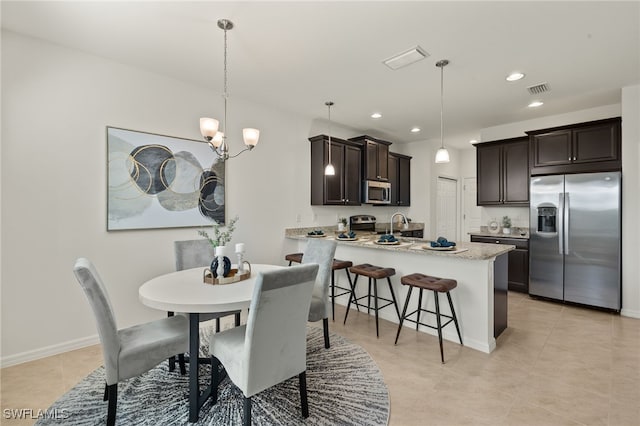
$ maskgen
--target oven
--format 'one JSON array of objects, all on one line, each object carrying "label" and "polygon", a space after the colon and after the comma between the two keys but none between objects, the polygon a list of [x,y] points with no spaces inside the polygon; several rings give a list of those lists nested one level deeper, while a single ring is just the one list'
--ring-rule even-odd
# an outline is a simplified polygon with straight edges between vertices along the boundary
[{"label": "oven", "polygon": [[376,216],[366,215],[354,215],[349,218],[349,222],[350,230],[354,232],[360,233],[364,233],[368,232],[375,233],[376,220]]},{"label": "oven", "polygon": [[391,204],[391,185],[389,182],[385,182],[365,180],[363,183],[363,202],[367,204]]}]

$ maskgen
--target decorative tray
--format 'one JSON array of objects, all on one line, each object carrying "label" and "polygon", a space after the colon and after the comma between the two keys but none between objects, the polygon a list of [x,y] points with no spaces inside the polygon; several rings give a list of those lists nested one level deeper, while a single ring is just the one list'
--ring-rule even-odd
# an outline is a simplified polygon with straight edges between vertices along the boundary
[{"label": "decorative tray", "polygon": [[234,268],[230,270],[229,274],[225,277],[219,278],[215,278],[209,268],[205,268],[203,274],[203,282],[206,284],[216,285],[229,284],[235,283],[250,278],[251,274],[251,266],[248,261],[244,261],[242,265],[248,265],[248,270],[245,269],[242,274],[238,274],[238,269]]},{"label": "decorative tray", "polygon": [[382,242],[378,241],[374,241],[375,244],[382,245],[399,245],[400,243],[400,241],[396,241],[390,242],[386,241]]},{"label": "decorative tray", "polygon": [[427,250],[442,251],[452,251],[457,249],[457,247],[456,246],[446,247],[432,247],[429,245],[423,245],[422,248]]}]

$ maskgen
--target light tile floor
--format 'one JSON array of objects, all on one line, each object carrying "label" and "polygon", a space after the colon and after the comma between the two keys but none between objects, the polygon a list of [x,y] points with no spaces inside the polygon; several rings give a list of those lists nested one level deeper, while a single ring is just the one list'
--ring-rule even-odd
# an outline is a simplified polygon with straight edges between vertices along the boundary
[{"label": "light tile floor", "polygon": [[[386,321],[380,321],[380,338],[376,339],[374,318],[351,311],[346,327],[341,324],[345,308],[337,306],[335,322],[330,322],[331,330],[364,347],[370,354],[382,371],[389,390],[391,404],[390,425],[621,425],[640,426],[640,321],[604,312],[531,299],[526,295],[509,293],[509,327],[499,338],[496,350],[489,355],[445,341],[445,365],[440,363],[437,337],[417,332],[408,328],[403,329],[397,347],[393,344],[397,325]],[[7,420],[4,410],[21,408],[44,409],[86,375],[103,362],[99,346],[93,346],[0,370],[2,416],[0,423],[9,425],[32,424],[33,420]]]}]

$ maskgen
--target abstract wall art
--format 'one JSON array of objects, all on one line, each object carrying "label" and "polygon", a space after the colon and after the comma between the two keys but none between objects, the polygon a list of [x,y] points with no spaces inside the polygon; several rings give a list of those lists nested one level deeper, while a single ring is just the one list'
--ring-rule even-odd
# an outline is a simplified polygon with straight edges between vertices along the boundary
[{"label": "abstract wall art", "polygon": [[225,224],[225,166],[204,142],[112,127],[107,127],[108,185],[107,230],[123,230],[186,227],[210,225],[213,220],[221,224]]}]

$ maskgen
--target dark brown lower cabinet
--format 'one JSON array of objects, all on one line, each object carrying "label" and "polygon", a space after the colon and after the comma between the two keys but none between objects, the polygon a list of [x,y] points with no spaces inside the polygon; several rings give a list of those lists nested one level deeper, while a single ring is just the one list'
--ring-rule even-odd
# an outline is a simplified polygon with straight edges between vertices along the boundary
[{"label": "dark brown lower cabinet", "polygon": [[471,235],[471,242],[475,242],[514,245],[517,248],[508,253],[508,289],[516,292],[528,293],[529,273],[529,241],[526,239],[498,237],[491,237]]}]

